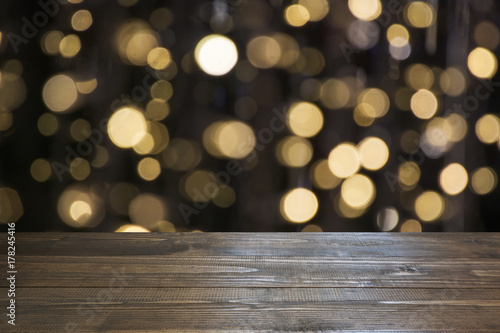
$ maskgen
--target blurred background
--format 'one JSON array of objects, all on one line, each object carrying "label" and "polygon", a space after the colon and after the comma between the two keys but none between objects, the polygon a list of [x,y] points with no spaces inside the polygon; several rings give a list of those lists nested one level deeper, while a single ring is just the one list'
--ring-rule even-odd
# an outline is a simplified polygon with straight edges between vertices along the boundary
[{"label": "blurred background", "polygon": [[500,165],[500,137],[498,64],[500,9],[494,0],[437,0],[417,1],[395,0],[200,0],[196,1],[128,0],[12,0],[0,2],[0,230],[6,231],[6,223],[16,222],[16,231],[139,231],[181,232],[192,231],[392,231],[397,232],[444,231],[500,231],[500,193],[496,184]]}]

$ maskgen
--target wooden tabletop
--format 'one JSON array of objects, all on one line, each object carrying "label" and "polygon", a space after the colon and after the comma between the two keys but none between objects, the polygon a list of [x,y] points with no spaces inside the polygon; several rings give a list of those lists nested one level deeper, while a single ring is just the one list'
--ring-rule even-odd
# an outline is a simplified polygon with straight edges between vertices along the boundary
[{"label": "wooden tabletop", "polygon": [[[8,301],[8,280],[0,279],[0,303],[3,313],[0,332],[267,332],[500,332],[500,234],[470,233],[409,234],[391,233],[143,233],[16,233],[16,326],[8,325],[5,312]],[[5,254],[7,234],[0,234]],[[4,274],[8,270],[6,260],[0,266]]]}]

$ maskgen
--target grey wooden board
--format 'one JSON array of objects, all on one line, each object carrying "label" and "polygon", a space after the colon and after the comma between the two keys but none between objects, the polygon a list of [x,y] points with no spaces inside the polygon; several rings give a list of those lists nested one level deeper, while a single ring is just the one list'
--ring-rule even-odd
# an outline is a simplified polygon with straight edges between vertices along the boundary
[{"label": "grey wooden board", "polygon": [[[174,234],[82,233],[16,233],[16,251],[17,327],[0,323],[0,331],[29,332],[372,332],[500,332],[500,234],[481,234],[314,233],[178,233]],[[0,303],[7,304],[7,281],[3,278],[0,282]],[[0,271],[7,271],[6,261],[0,263]]]}]

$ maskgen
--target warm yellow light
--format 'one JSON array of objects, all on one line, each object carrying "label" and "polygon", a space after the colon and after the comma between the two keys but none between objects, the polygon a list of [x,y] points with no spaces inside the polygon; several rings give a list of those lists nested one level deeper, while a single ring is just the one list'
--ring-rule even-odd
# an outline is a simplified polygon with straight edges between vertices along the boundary
[{"label": "warm yellow light", "polygon": [[439,178],[439,183],[444,192],[450,195],[456,195],[460,193],[464,190],[467,185],[468,179],[468,175],[466,170],[461,164],[455,163],[450,164],[441,171]]},{"label": "warm yellow light", "polygon": [[302,167],[308,164],[312,158],[313,152],[313,148],[311,143],[306,139],[300,137],[294,136],[288,136],[279,142],[276,148],[276,154],[279,162],[285,166],[292,167]]},{"label": "warm yellow light", "polygon": [[310,15],[308,11],[305,6],[299,5],[289,5],[285,10],[284,15],[286,22],[290,25],[295,27],[299,27],[305,25],[308,21],[310,17]]},{"label": "warm yellow light", "polygon": [[5,223],[12,223],[18,221],[24,212],[21,200],[17,192],[10,188],[0,188],[0,224]]},{"label": "warm yellow light", "polygon": [[330,152],[328,160],[329,167],[334,175],[340,178],[346,178],[351,176],[359,170],[361,164],[358,151],[356,147],[350,143],[342,143],[337,146]]},{"label": "warm yellow light", "polygon": [[197,63],[204,72],[210,75],[219,76],[226,74],[234,67],[238,59],[238,54],[236,46],[232,40],[224,36],[215,34],[204,37],[197,45],[195,49],[195,59]]},{"label": "warm yellow light", "polygon": [[93,79],[86,81],[81,81],[76,83],[77,90],[81,93],[84,94],[89,94],[94,91],[97,86],[97,79],[93,78]]},{"label": "warm yellow light", "polygon": [[434,221],[440,218],[444,211],[444,201],[441,195],[436,192],[432,191],[428,191],[423,193],[416,199],[414,208],[417,215],[421,220],[425,222],[429,222]]},{"label": "warm yellow light", "polygon": [[365,127],[372,125],[376,117],[375,116],[375,112],[374,108],[370,105],[366,103],[361,103],[356,106],[353,112],[353,118],[356,123],[360,126]]},{"label": "warm yellow light", "polygon": [[408,190],[414,188],[417,184],[420,178],[421,174],[420,168],[417,164],[413,162],[408,161],[401,164],[398,170],[398,180],[400,184],[403,189]]},{"label": "warm yellow light", "polygon": [[477,122],[475,128],[476,134],[480,141],[486,144],[490,144],[494,143],[499,140],[500,136],[500,119],[496,115],[490,114],[486,114],[481,117]]},{"label": "warm yellow light", "polygon": [[479,78],[486,79],[492,78],[496,74],[498,67],[498,62],[496,56],[490,51],[481,47],[479,47],[470,52],[468,59],[468,67],[471,73],[475,76]]},{"label": "warm yellow light", "polygon": [[59,53],[59,46],[61,42],[61,41],[64,37],[64,34],[60,31],[49,31],[42,36],[42,43],[41,41],[43,52],[49,55],[55,55]]},{"label": "warm yellow light", "polygon": [[76,141],[80,142],[85,141],[90,133],[91,129],[90,123],[87,121],[83,119],[75,119],[77,120],[73,121],[70,127],[70,133],[72,138]]},{"label": "warm yellow light", "polygon": [[352,207],[345,202],[341,196],[337,196],[334,200],[334,208],[338,215],[342,216],[343,217],[351,219],[357,218],[361,216],[366,213],[367,209],[368,208],[356,208]]},{"label": "warm yellow light", "polygon": [[104,211],[103,204],[99,197],[89,192],[81,186],[72,186],[67,188],[66,188],[59,198],[57,206],[58,213],[61,219],[68,225],[75,228],[94,227],[99,223],[100,223],[104,215]]},{"label": "warm yellow light", "polygon": [[311,103],[305,102],[301,102],[293,104],[287,114],[287,124],[290,129],[294,134],[299,136],[308,138],[316,135],[321,129],[323,125],[323,115],[320,109],[315,105]]},{"label": "warm yellow light", "polygon": [[82,158],[78,157],[71,162],[70,167],[70,172],[73,178],[80,181],[85,180],[89,175],[91,171],[90,165],[88,161]]},{"label": "warm yellow light", "polygon": [[43,113],[38,120],[37,125],[38,129],[42,135],[46,136],[50,136],[54,134],[58,129],[59,126],[58,121],[56,116],[50,113]]},{"label": "warm yellow light", "polygon": [[170,111],[169,104],[163,99],[158,99],[160,98],[156,99],[153,99],[149,101],[146,107],[146,113],[150,120],[160,121],[164,119],[169,115]]},{"label": "warm yellow light", "polygon": [[11,111],[7,109],[2,109],[4,108],[0,107],[0,131],[4,131],[9,129],[12,125],[13,120],[12,113]]},{"label": "warm yellow light", "polygon": [[382,139],[375,137],[368,137],[363,140],[358,146],[359,155],[361,164],[365,169],[372,170],[377,170],[383,167],[386,163],[389,157],[389,150],[386,144]]},{"label": "warm yellow light", "polygon": [[390,104],[389,98],[385,92],[379,89],[375,88],[368,88],[361,92],[361,93],[358,97],[358,104],[363,105],[363,110],[374,117],[383,117],[387,112],[389,110]]},{"label": "warm yellow light", "polygon": [[151,90],[151,95],[154,99],[158,99],[162,100],[166,102],[167,101],[172,97],[173,93],[173,88],[171,83],[167,81],[163,80],[159,80],[152,85]]},{"label": "warm yellow light", "polygon": [[332,109],[339,109],[347,105],[349,101],[350,96],[351,92],[348,86],[344,81],[336,79],[329,79],[321,85],[320,92],[320,97],[321,101],[325,107]]},{"label": "warm yellow light", "polygon": [[401,227],[401,232],[420,232],[422,231],[422,227],[420,223],[417,221],[412,219],[410,220],[405,221]]},{"label": "warm yellow light", "polygon": [[421,119],[429,119],[433,117],[437,110],[438,106],[438,102],[436,96],[431,92],[425,89],[421,89],[414,94],[411,99],[411,109],[415,116]]},{"label": "warm yellow light", "polygon": [[239,121],[227,121],[220,126],[215,134],[215,143],[219,151],[224,157],[229,158],[240,159],[249,155],[254,149],[256,142],[256,137],[251,127],[244,123]]},{"label": "warm yellow light", "polygon": [[429,89],[433,86],[434,80],[434,75],[432,70],[427,66],[423,64],[414,64],[409,66],[405,73],[405,81],[407,85],[415,90],[424,89]]},{"label": "warm yellow light", "polygon": [[153,121],[148,121],[147,124],[148,132],[144,136],[138,143],[133,146],[135,152],[141,155],[152,154],[156,154],[161,152],[168,145],[169,139],[169,134],[166,126],[161,123]]},{"label": "warm yellow light", "polygon": [[139,66],[143,66],[147,65],[147,56],[151,50],[159,46],[159,37],[151,28],[147,22],[140,20],[129,20],[121,26],[116,34],[115,43],[122,61],[128,64]]},{"label": "warm yellow light", "polygon": [[138,165],[137,170],[141,178],[145,180],[150,181],[156,179],[160,174],[161,170],[159,162],[155,159],[150,157],[146,157],[140,161]]},{"label": "warm yellow light", "polygon": [[274,38],[267,36],[258,36],[249,41],[246,51],[247,57],[252,65],[258,68],[269,68],[277,65],[282,55],[282,51],[280,45]]},{"label": "warm yellow light", "polygon": [[318,209],[318,201],[314,193],[304,188],[297,188],[290,191],[282,197],[280,207],[281,213],[284,218],[288,221],[296,223],[303,223],[308,221],[312,219],[316,213]]},{"label": "warm yellow light", "polygon": [[127,60],[134,65],[139,66],[143,66],[147,64],[147,58],[151,50],[158,47],[158,41],[155,36],[151,31],[147,30],[141,30],[140,32],[136,32],[131,35],[127,40],[127,42],[124,46],[124,50],[125,54]]},{"label": "warm yellow light", "polygon": [[161,232],[176,232],[176,229],[174,224],[170,222],[166,221],[160,221],[156,223],[154,227],[154,231]]},{"label": "warm yellow light", "polygon": [[301,230],[301,232],[323,232],[323,229],[322,231],[321,227],[311,224],[309,225],[308,225]]},{"label": "warm yellow light", "polygon": [[143,139],[147,132],[147,124],[144,116],[141,111],[131,107],[127,107],[120,109],[113,114],[109,120],[108,125],[108,134],[112,142],[117,146],[121,148],[131,148]]},{"label": "warm yellow light", "polygon": [[91,13],[87,10],[80,10],[76,12],[75,12],[72,17],[71,22],[73,29],[77,31],[84,31],[88,29],[92,24],[93,21]]},{"label": "warm yellow light", "polygon": [[189,199],[198,202],[206,202],[213,198],[217,195],[219,191],[219,187],[214,175],[204,170],[196,170],[188,175],[180,184],[181,193]]},{"label": "warm yellow light", "polygon": [[47,181],[51,174],[51,167],[48,161],[43,159],[36,159],[32,164],[30,169],[32,177],[38,182],[42,182]]},{"label": "warm yellow light", "polygon": [[216,206],[223,208],[227,208],[231,206],[234,202],[235,200],[235,193],[233,189],[229,186],[224,185],[219,187],[219,190],[217,194],[212,200]]},{"label": "warm yellow light", "polygon": [[187,140],[183,139],[173,139],[169,144],[162,154],[163,160],[168,168],[178,171],[185,171],[190,170],[196,167],[201,161],[202,157],[200,149],[198,144],[194,141]]},{"label": "warm yellow light", "polygon": [[425,28],[429,27],[434,24],[435,20],[435,11],[433,7],[424,2],[420,1],[414,1],[410,3],[405,7],[405,17],[410,25],[416,28]]},{"label": "warm yellow light", "polygon": [[319,21],[325,17],[328,14],[329,10],[329,5],[327,0],[298,0],[298,4],[306,8],[309,14],[309,21],[313,21],[314,22]]},{"label": "warm yellow light", "polygon": [[132,233],[141,232],[150,232],[149,230],[143,227],[135,225],[126,224],[118,228],[115,232],[134,232]]},{"label": "warm yellow light", "polygon": [[408,30],[403,26],[399,24],[392,24],[388,29],[386,35],[388,40],[390,44],[396,47],[402,47],[406,45],[409,41],[410,36]]},{"label": "warm yellow light", "polygon": [[358,209],[363,209],[370,205],[373,201],[375,197],[375,187],[372,181],[367,176],[359,174],[355,174],[344,181],[341,188],[341,196],[343,201],[348,205],[353,208]]},{"label": "warm yellow light", "polygon": [[144,193],[138,195],[131,200],[128,209],[128,214],[131,220],[134,224],[139,225],[149,230],[150,230],[160,221],[166,220],[165,219],[167,212],[163,198],[157,195],[149,193]]},{"label": "warm yellow light", "polygon": [[468,126],[467,122],[464,117],[457,113],[453,113],[451,114],[445,118],[446,123],[447,122],[451,129],[450,137],[449,139],[453,142],[458,142],[462,140],[466,135],[468,130]]},{"label": "warm yellow light", "polygon": [[335,188],[341,183],[341,179],[335,176],[331,171],[329,167],[327,158],[317,162],[312,166],[311,171],[311,178],[314,184],[317,188],[326,190]]},{"label": "warm yellow light", "polygon": [[448,95],[453,96],[458,96],[462,94],[465,90],[467,85],[464,74],[457,68],[453,67],[449,67],[441,73],[439,80],[441,89]]},{"label": "warm yellow light", "polygon": [[61,112],[69,110],[73,106],[77,99],[78,95],[75,83],[73,79],[65,75],[60,74],[50,78],[45,84],[43,88],[43,99],[46,106],[52,111],[57,112]]},{"label": "warm yellow light", "polygon": [[61,54],[64,58],[71,58],[75,56],[80,51],[81,47],[81,43],[79,37],[76,35],[71,34],[64,37],[61,41],[59,45],[59,50]]},{"label": "warm yellow light", "polygon": [[474,171],[471,178],[471,185],[473,190],[476,194],[483,195],[490,193],[496,187],[497,183],[497,177],[496,172],[492,169],[488,167],[482,167]]},{"label": "warm yellow light", "polygon": [[162,70],[168,67],[172,62],[172,57],[170,51],[166,49],[161,47],[156,47],[158,48],[153,48],[148,54],[147,59],[148,65],[152,68],[158,70]]},{"label": "warm yellow light", "polygon": [[374,20],[379,17],[382,11],[382,5],[380,0],[349,0],[348,3],[349,8],[352,14],[359,19],[365,21],[370,21]]},{"label": "warm yellow light", "polygon": [[70,215],[73,220],[79,224],[84,225],[91,219],[92,215],[92,211],[91,207],[87,202],[79,200],[77,200],[72,203],[70,207]]}]

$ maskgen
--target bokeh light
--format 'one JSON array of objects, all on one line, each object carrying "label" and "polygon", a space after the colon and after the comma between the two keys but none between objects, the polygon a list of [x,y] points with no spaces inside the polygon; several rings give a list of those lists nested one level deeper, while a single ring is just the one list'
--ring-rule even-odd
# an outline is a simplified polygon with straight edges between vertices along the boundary
[{"label": "bokeh light", "polygon": [[276,155],[278,160],[282,165],[295,168],[302,167],[308,164],[312,158],[313,152],[313,148],[311,143],[306,139],[300,137],[294,136],[284,137],[277,145],[276,150]]},{"label": "bokeh light", "polygon": [[463,191],[467,185],[468,181],[468,176],[467,172],[463,166],[457,163],[452,163],[445,167],[441,172],[439,178],[439,183],[444,192],[450,195],[456,195]]},{"label": "bokeh light", "polygon": [[393,230],[397,225],[399,221],[399,215],[396,209],[392,207],[388,207],[388,208],[381,209],[377,214],[377,224],[381,230],[385,232]]},{"label": "bokeh light", "polygon": [[50,164],[47,160],[43,159],[38,159],[32,162],[31,166],[30,171],[33,178],[34,179],[39,182],[44,182],[48,180],[51,175],[51,168]]},{"label": "bokeh light", "polygon": [[422,1],[415,1],[408,3],[405,7],[405,18],[410,25],[416,28],[425,28],[429,27],[434,24],[436,19],[435,15],[435,11],[433,7],[427,3]]},{"label": "bokeh light", "polygon": [[442,197],[439,193],[432,191],[427,191],[418,196],[415,202],[415,211],[417,215],[422,221],[427,222],[431,222],[436,220],[440,218],[444,211],[444,207],[445,203]]},{"label": "bokeh light", "polygon": [[309,21],[310,17],[309,11],[308,11],[306,7],[296,4],[298,5],[291,5],[285,9],[284,15],[286,22],[290,25],[295,27],[299,27],[304,25]]},{"label": "bokeh light", "polygon": [[414,94],[411,99],[411,109],[415,116],[421,119],[428,119],[434,116],[437,110],[438,106],[438,102],[436,96],[431,92],[429,90],[421,89]]},{"label": "bokeh light", "polygon": [[102,200],[96,195],[90,192],[87,188],[76,185],[66,188],[60,195],[57,206],[57,210],[60,218],[68,225],[75,228],[90,228],[94,227],[100,223],[104,217],[104,208]]},{"label": "bokeh light", "polygon": [[68,111],[74,105],[77,100],[78,94],[76,87],[75,81],[70,77],[64,74],[60,74],[50,78],[45,84],[43,88],[43,99],[45,104],[51,111],[58,112]]},{"label": "bokeh light", "polygon": [[358,149],[354,145],[350,143],[342,143],[334,148],[330,153],[328,159],[328,164],[332,173],[336,176],[340,178],[345,178],[349,177],[358,171],[361,165]]},{"label": "bokeh light", "polygon": [[486,144],[491,144],[496,142],[500,137],[500,119],[496,115],[492,114],[486,114],[481,117],[476,123],[475,129],[478,139],[482,142]]},{"label": "bokeh light", "polygon": [[144,179],[144,180],[151,181],[157,178],[160,174],[161,170],[159,162],[155,159],[150,157],[146,157],[139,162],[137,169],[140,176],[140,177]]},{"label": "bokeh light", "polygon": [[468,59],[468,67],[471,73],[476,77],[484,79],[488,79],[493,77],[497,71],[498,67],[498,61],[495,55],[490,51],[482,47],[478,47],[470,52]]},{"label": "bokeh light", "polygon": [[357,148],[359,153],[360,161],[361,165],[366,169],[371,170],[377,170],[381,168],[385,165],[388,160],[389,156],[389,150],[386,144],[382,139],[375,137],[369,137],[361,141]]},{"label": "bokeh light", "polygon": [[287,120],[287,124],[290,129],[294,134],[299,136],[308,138],[316,135],[320,131],[323,126],[323,115],[321,111],[318,107],[311,103],[305,102],[300,102],[292,105],[288,111]]},{"label": "bokeh light", "polygon": [[495,189],[497,184],[498,179],[496,172],[492,168],[486,167],[482,167],[477,169],[472,173],[471,182],[471,186],[473,191],[477,194],[481,195],[485,195],[489,193]]},{"label": "bokeh light", "polygon": [[380,0],[349,0],[348,5],[351,12],[354,16],[361,20],[368,21],[374,20],[381,14],[382,10],[382,5]]},{"label": "bokeh light", "polygon": [[281,200],[280,208],[282,216],[288,221],[296,223],[303,223],[308,221],[312,219],[316,213],[318,209],[318,201],[316,197],[313,192],[304,188],[297,188],[290,191],[283,196]]},{"label": "bokeh light", "polygon": [[20,219],[24,212],[23,206],[20,198],[18,192],[10,188],[2,187],[4,188],[0,188],[0,223],[7,224],[16,222]]},{"label": "bokeh light", "polygon": [[[498,53],[500,32],[495,1],[487,0],[463,2],[363,0],[331,1],[326,0],[194,2],[186,6],[175,2],[161,3],[135,0],[97,1],[66,0],[58,2],[58,14],[43,25],[35,17],[33,36],[27,37],[29,24],[3,26],[0,32],[0,167],[3,182],[0,191],[0,223],[15,221],[20,231],[65,230],[125,232],[291,231],[300,232],[367,231],[397,232],[498,231],[500,215],[496,208],[500,145],[500,118],[498,92]],[[16,3],[3,14],[16,17],[14,9],[29,6]]]},{"label": "bokeh light", "polygon": [[343,182],[341,189],[341,195],[344,202],[351,207],[357,209],[361,209],[365,208],[370,205],[373,201],[375,197],[375,188],[373,182],[366,175],[357,174],[350,177]]},{"label": "bokeh light", "polygon": [[79,31],[84,31],[88,29],[92,24],[93,21],[91,13],[87,10],[78,10],[78,11],[74,13],[71,19],[71,23],[74,30]]},{"label": "bokeh light", "polygon": [[109,120],[108,125],[108,134],[112,142],[117,146],[121,148],[131,148],[143,139],[147,132],[147,124],[143,113],[137,109],[129,107],[125,107],[116,111]]},{"label": "bokeh light", "polygon": [[203,38],[197,45],[195,51],[195,58],[197,63],[204,72],[210,75],[219,76],[226,74],[234,67],[238,59],[238,54],[236,46],[229,38],[221,35],[210,35]]}]

